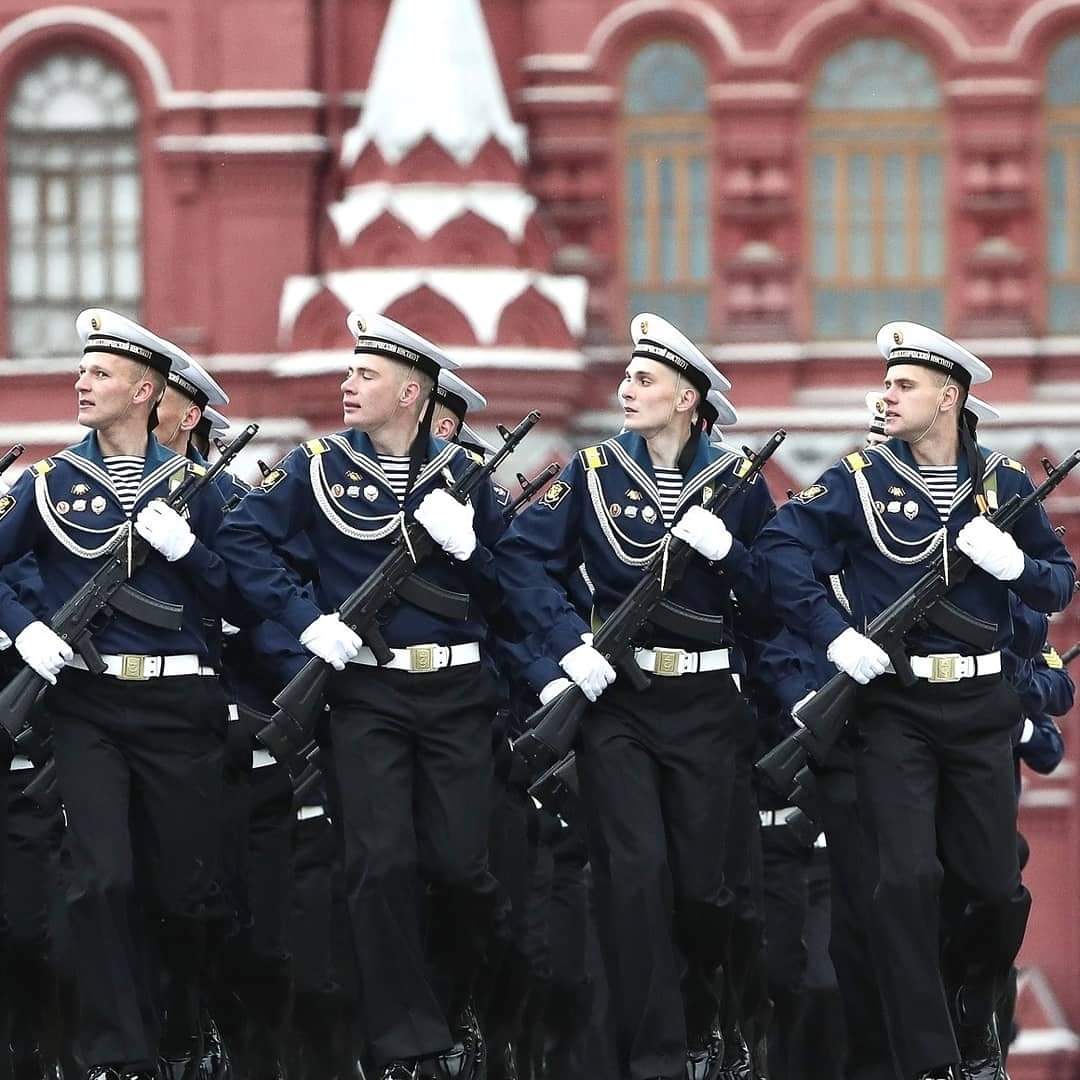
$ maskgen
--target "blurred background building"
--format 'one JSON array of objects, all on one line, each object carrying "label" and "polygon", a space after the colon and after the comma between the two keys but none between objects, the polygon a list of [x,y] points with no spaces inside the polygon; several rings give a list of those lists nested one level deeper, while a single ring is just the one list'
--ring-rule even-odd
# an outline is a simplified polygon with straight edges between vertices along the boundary
[{"label": "blurred background building", "polygon": [[[262,458],[340,423],[337,386],[350,352],[343,316],[353,306],[389,314],[451,349],[489,400],[489,425],[541,407],[545,420],[526,446],[535,465],[618,429],[613,392],[626,359],[629,316],[642,308],[667,315],[703,344],[733,381],[741,441],[754,442],[779,425],[792,432],[771,478],[778,499],[857,444],[866,419],[862,395],[881,380],[872,336],[890,318],[922,320],[960,338],[996,369],[985,396],[1004,413],[984,437],[1032,468],[1080,445],[1080,0],[123,0],[91,5],[0,0],[0,232],[0,443],[26,442],[30,461],[81,435],[73,420],[74,313],[91,304],[127,312],[204,359],[233,396],[232,417],[262,422]],[[1051,778],[1026,778],[1022,826],[1034,849],[1028,876],[1035,897],[1021,1014],[1026,1026],[1013,1078],[1080,1075],[1080,784],[1075,716],[1065,723],[1071,758]],[[1053,500],[1052,515],[1080,539],[1080,487],[1070,484]],[[1080,636],[1079,612],[1068,612],[1051,630],[1060,650]]]}]

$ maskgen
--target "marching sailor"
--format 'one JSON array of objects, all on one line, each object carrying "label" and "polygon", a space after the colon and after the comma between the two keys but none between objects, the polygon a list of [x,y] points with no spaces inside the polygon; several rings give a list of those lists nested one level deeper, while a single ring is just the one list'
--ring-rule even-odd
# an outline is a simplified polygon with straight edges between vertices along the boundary
[{"label": "marching sailor", "polygon": [[[454,593],[493,596],[495,581],[490,550],[504,525],[490,484],[478,489],[466,506],[442,489],[448,475],[460,476],[472,461],[464,449],[429,435],[440,373],[457,365],[432,343],[386,317],[353,312],[347,317],[355,352],[342,385],[345,431],[307,442],[292,452],[228,517],[218,542],[237,587],[261,616],[279,621],[310,651],[337,669],[330,682],[329,750],[340,793],[349,910],[360,975],[368,1040],[383,1080],[415,1080],[423,1059],[437,1059],[452,1075],[479,1076],[485,1051],[471,999],[472,983],[490,927],[495,889],[487,864],[488,808],[492,763],[489,727],[496,705],[493,680],[480,655],[487,628],[473,604],[461,620],[432,613],[402,599],[381,628],[395,659],[384,667],[335,611],[384,559],[401,534],[404,516],[415,517],[443,550],[421,564],[418,575]],[[321,564],[315,604],[285,574],[273,549],[305,530]],[[442,905],[426,943],[417,896],[426,884]]]},{"label": "marching sailor", "polygon": [[[1022,939],[1031,898],[1020,882],[1015,841],[1017,801],[1013,787],[1011,734],[1017,722],[1016,697],[1001,676],[1001,649],[1011,639],[1010,590],[1037,611],[1060,611],[1072,595],[1074,566],[1041,507],[1032,508],[1008,535],[983,513],[1033,489],[1023,465],[974,442],[973,415],[965,410],[969,388],[992,377],[988,366],[963,347],[929,328],[898,321],[882,327],[877,341],[886,363],[884,389],[886,442],[849,455],[784,505],[763,534],[757,549],[768,560],[773,598],[793,630],[824,649],[834,665],[860,684],[855,717],[863,747],[856,757],[858,799],[878,861],[872,941],[893,1051],[904,1080],[954,1077],[959,1064],[965,1078],[1002,1076],[992,1007]],[[912,630],[907,643],[916,685],[901,687],[883,650],[859,631],[956,546],[976,564],[975,572],[948,593],[949,629],[932,624]],[[970,912],[994,946],[971,958],[960,985],[946,987],[941,970],[939,934],[942,863],[967,891]],[[850,617],[829,603],[825,587],[812,573],[814,552],[840,549]]]},{"label": "marching sailor", "polygon": [[[538,502],[517,517],[496,551],[500,579],[507,593],[520,597],[522,622],[594,704],[582,728],[578,762],[582,794],[591,817],[599,928],[606,938],[606,962],[613,1001],[621,1076],[633,1078],[712,1077],[721,1062],[717,999],[712,980],[728,937],[731,898],[724,881],[723,869],[737,746],[754,720],[739,690],[743,661],[732,636],[730,595],[733,589],[753,612],[766,606],[750,544],[774,508],[764,482],[756,479],[727,504],[722,519],[701,508],[718,484],[731,483],[746,463],[740,455],[712,445],[701,429],[702,404],[709,392],[731,386],[702,353],[674,326],[654,314],[640,314],[630,324],[634,348],[619,390],[625,427],[620,435],[580,451]],[[595,589],[593,625],[598,625],[632,589],[670,534],[682,538],[699,553],[670,598],[688,611],[684,632],[652,630],[635,644],[634,661],[653,678],[650,689],[638,692],[591,645],[590,627],[573,608],[564,583],[582,562]]]},{"label": "marching sailor", "polygon": [[[217,825],[226,706],[213,666],[206,627],[226,586],[225,567],[209,546],[222,519],[222,499],[216,489],[205,489],[182,516],[161,501],[194,465],[161,445],[151,433],[169,372],[189,365],[185,352],[123,316],[97,308],[80,313],[75,325],[84,346],[76,384],[79,423],[91,430],[86,439],[25,471],[0,507],[0,564],[32,551],[41,571],[43,608],[54,613],[92,575],[115,535],[132,528],[157,551],[135,574],[132,585],[155,600],[183,606],[181,630],[164,629],[119,611],[93,638],[107,668],[100,676],[0,581],[0,627],[13,638],[22,659],[50,684],[42,704],[52,729],[58,781],[67,813],[71,873],[68,908],[80,999],[81,1047],[94,1078],[155,1077],[159,1054],[156,969],[148,963],[151,919],[159,919],[159,939],[175,964],[196,972],[203,962],[199,946],[206,921],[217,916]],[[196,1047],[161,1047],[165,1055],[190,1056]],[[136,877],[150,886],[136,893]]]}]

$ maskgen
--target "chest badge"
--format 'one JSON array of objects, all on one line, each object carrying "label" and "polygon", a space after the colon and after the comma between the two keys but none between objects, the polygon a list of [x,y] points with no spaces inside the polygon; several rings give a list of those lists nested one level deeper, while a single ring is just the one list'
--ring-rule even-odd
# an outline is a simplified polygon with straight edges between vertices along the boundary
[{"label": "chest badge", "polygon": [[359,497],[360,493],[360,487],[357,485],[351,485],[346,488],[346,494],[351,498]]},{"label": "chest badge", "polygon": [[71,507],[67,501],[63,500],[57,502],[56,507],[57,512],[62,515],[66,514],[70,511]]},{"label": "chest badge", "polygon": [[73,501],[72,505],[72,509],[77,512],[82,512],[86,510],[87,503],[84,498],[78,498]]},{"label": "chest badge", "polygon": [[609,513],[612,518],[618,518],[622,512],[620,505],[614,502],[609,505]]},{"label": "chest badge", "polygon": [[333,485],[331,488],[331,494],[336,498],[340,498],[344,496],[345,492],[344,486],[338,483]]},{"label": "chest badge", "polygon": [[631,504],[626,506],[624,510],[625,516],[629,519],[633,519],[637,517],[639,511],[636,505]]},{"label": "chest badge", "polygon": [[363,488],[363,496],[368,501],[374,501],[378,495],[378,490],[376,486],[370,483]]},{"label": "chest badge", "polygon": [[893,500],[888,503],[886,508],[889,513],[899,513],[901,509],[901,503],[897,500]]},{"label": "chest badge", "polygon": [[902,498],[906,493],[904,487],[893,485],[887,488],[889,494],[897,498]]},{"label": "chest badge", "polygon": [[71,494],[74,496],[84,496],[89,494],[90,488],[88,484],[80,482],[73,485],[71,489]]},{"label": "chest badge", "polygon": [[643,520],[647,523],[651,524],[655,522],[657,518],[657,511],[651,506],[645,506],[641,512]]},{"label": "chest badge", "polygon": [[104,512],[106,505],[106,499],[102,496],[99,495],[94,497],[91,501],[90,506],[92,512],[99,515]]},{"label": "chest badge", "polygon": [[347,479],[358,483],[364,479],[362,474],[354,470],[350,470],[345,473]]},{"label": "chest badge", "polygon": [[636,489],[628,489],[625,493],[627,498],[633,502],[637,502],[641,501],[643,497],[641,492]]},{"label": "chest badge", "polygon": [[917,516],[919,508],[917,503],[913,500],[909,500],[903,504],[903,512],[906,518],[912,520]]}]

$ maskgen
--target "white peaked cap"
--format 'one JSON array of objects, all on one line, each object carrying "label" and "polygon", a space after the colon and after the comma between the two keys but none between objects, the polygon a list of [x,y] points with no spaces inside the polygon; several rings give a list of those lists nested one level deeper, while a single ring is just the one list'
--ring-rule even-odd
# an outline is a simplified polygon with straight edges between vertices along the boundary
[{"label": "white peaked cap", "polygon": [[149,365],[165,376],[171,371],[184,370],[190,366],[191,358],[184,350],[146,329],[125,316],[102,308],[88,308],[76,317],[75,325],[85,353],[97,351],[118,355]]},{"label": "white peaked cap", "polygon": [[704,394],[711,390],[728,391],[731,387],[730,383],[695,344],[691,342],[682,332],[662,317],[647,312],[635,315],[630,324],[630,332],[634,347],[633,355],[661,362],[683,374],[692,381],[702,384],[699,388]]}]

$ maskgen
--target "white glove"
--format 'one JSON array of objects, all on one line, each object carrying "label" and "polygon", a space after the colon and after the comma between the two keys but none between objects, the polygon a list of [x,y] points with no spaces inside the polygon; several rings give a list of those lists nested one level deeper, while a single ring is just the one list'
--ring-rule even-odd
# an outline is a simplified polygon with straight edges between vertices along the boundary
[{"label": "white glove", "polygon": [[195,537],[187,521],[176,511],[159,499],[151,502],[139,513],[135,520],[135,531],[169,562],[175,562],[188,554],[195,542]]},{"label": "white glove", "polygon": [[17,636],[14,642],[15,646],[25,663],[49,683],[55,685],[57,681],[56,677],[64,666],[65,662],[73,659],[74,653],[70,646],[42,621],[35,621],[26,626]]},{"label": "white glove", "polygon": [[560,665],[571,679],[576,683],[590,701],[595,702],[607,687],[615,680],[616,674],[609,662],[591,644],[591,635],[584,635],[589,639],[580,646],[573,649],[561,658]]},{"label": "white glove", "polygon": [[817,691],[816,689],[809,692],[801,698],[792,706],[791,713],[792,718],[796,726],[800,728],[806,727],[799,717],[799,709],[816,695]]},{"label": "white glove", "polygon": [[455,559],[465,561],[470,557],[475,549],[477,541],[473,526],[474,508],[469,504],[462,504],[442,488],[429,493],[416,509],[414,517],[429,534],[436,543]]},{"label": "white glove", "polygon": [[1025,744],[1030,741],[1034,733],[1034,726],[1033,721],[1029,718],[1025,717],[1019,742],[1021,744]]},{"label": "white glove", "polygon": [[9,636],[0,629],[0,652],[4,651],[11,647],[13,643]]},{"label": "white glove", "polygon": [[221,621],[221,631],[224,636],[235,636],[241,632],[241,628],[233,624],[222,618]]},{"label": "white glove", "polygon": [[726,557],[732,547],[732,536],[723,521],[718,517],[700,506],[691,506],[671,530],[672,535],[684,541],[708,561],[720,561]]},{"label": "white glove", "polygon": [[978,516],[962,527],[956,539],[956,547],[987,573],[1000,581],[1013,581],[1020,577],[1024,569],[1025,557],[1011,535],[999,529],[986,517]]},{"label": "white glove", "polygon": [[299,638],[300,643],[312,653],[339,671],[344,670],[348,661],[356,657],[363,645],[361,637],[349,627],[343,623],[337,613],[322,614],[302,632]]},{"label": "white glove", "polygon": [[541,706],[545,705],[560,694],[565,690],[573,685],[571,680],[563,677],[559,677],[552,680],[543,687],[539,693],[539,699]]},{"label": "white glove", "polygon": [[827,658],[831,661],[842,671],[863,686],[887,670],[890,662],[888,656],[881,648],[868,638],[849,627],[834,639],[827,648]]}]

